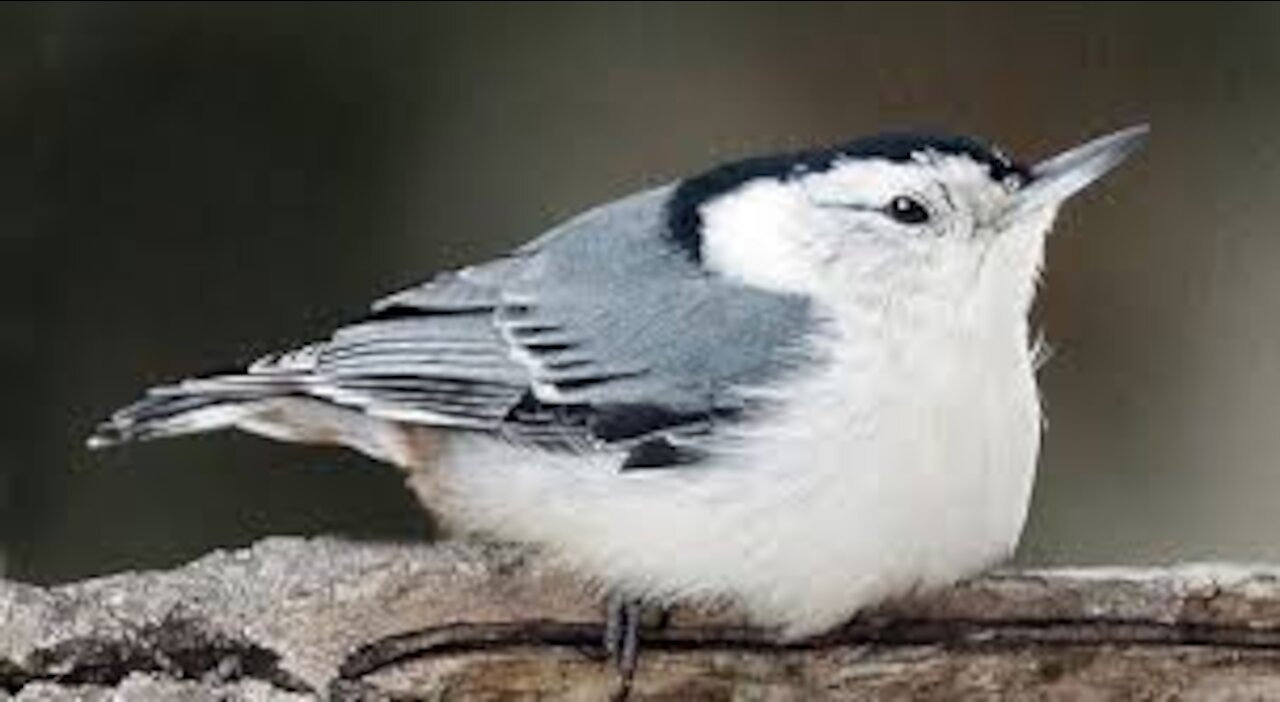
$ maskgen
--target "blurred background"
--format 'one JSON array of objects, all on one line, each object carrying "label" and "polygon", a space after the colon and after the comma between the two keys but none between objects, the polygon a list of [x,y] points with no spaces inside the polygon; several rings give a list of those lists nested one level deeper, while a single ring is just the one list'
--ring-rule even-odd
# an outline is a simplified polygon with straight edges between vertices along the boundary
[{"label": "blurred background", "polygon": [[310,340],[361,314],[370,300],[451,267],[496,254],[587,206],[742,155],[832,142],[888,127],[935,126],[990,138],[1029,162],[1106,131],[1149,120],[1155,130],[1146,150],[1069,206],[1052,241],[1038,314],[1056,353],[1041,375],[1050,423],[1029,527],[1019,558],[1033,564],[1280,559],[1280,196],[1280,6],[1261,4],[783,4],[10,3],[0,6],[0,295],[5,323],[0,328],[0,550],[8,577],[48,583],[126,569],[167,566],[273,534],[337,534],[366,539],[422,539],[432,532],[392,469],[337,450],[288,446],[226,433],[89,454],[81,445],[94,423],[147,386]]}]

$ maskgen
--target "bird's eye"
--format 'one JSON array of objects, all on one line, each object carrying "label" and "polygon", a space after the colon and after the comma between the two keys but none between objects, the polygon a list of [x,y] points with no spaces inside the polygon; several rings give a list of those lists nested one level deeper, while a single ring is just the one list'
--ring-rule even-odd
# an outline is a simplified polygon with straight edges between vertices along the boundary
[{"label": "bird's eye", "polygon": [[918,225],[927,222],[931,216],[928,210],[920,201],[908,196],[900,195],[893,198],[886,208],[886,214],[899,223],[910,225]]}]

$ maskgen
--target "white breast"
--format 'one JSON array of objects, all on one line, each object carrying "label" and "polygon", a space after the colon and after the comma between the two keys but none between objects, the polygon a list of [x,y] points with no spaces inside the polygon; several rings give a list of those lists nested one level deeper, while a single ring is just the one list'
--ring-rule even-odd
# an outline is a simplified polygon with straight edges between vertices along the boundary
[{"label": "white breast", "polygon": [[590,457],[537,453],[479,437],[455,437],[447,448],[441,476],[444,494],[431,499],[460,524],[505,538],[540,543],[581,573],[633,594],[664,599],[730,599],[747,608],[761,623],[781,626],[790,635],[806,635],[839,624],[862,607],[921,586],[937,586],[971,574],[1008,555],[1016,545],[1028,504],[1039,440],[1039,409],[1024,332],[1020,327],[992,333],[938,333],[929,338],[838,346],[829,364],[797,386],[790,386],[778,411],[709,464],[679,469],[617,472],[619,456]]}]

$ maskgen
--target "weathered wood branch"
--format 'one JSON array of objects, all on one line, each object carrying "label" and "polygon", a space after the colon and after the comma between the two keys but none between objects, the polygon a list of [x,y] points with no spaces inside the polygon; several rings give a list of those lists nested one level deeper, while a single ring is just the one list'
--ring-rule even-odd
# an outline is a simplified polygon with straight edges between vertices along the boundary
[{"label": "weathered wood branch", "polygon": [[[216,553],[172,572],[124,574],[50,589],[0,582],[0,696],[27,700],[574,699],[607,699],[616,689],[614,670],[600,659],[601,610],[590,588],[515,547],[456,543],[428,546],[354,544],[328,539],[270,539],[244,551]],[[631,699],[812,699],[845,697],[895,699],[1017,698],[1280,699],[1280,567],[1193,565],[1167,569],[1093,569],[997,573],[944,592],[893,603],[823,638],[779,645],[769,633],[749,628],[733,611],[676,611],[664,626],[648,631]]]}]

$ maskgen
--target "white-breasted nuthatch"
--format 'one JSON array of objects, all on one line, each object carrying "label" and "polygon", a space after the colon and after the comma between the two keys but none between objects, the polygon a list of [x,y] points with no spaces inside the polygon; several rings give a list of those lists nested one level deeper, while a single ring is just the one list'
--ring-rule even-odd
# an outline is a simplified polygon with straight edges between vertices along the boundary
[{"label": "white-breasted nuthatch", "polygon": [[1048,233],[1060,205],[1138,147],[1147,128],[1136,127],[1102,137],[1028,169],[970,138],[906,133],[880,135],[826,149],[741,161],[595,208],[496,260],[449,273],[374,303],[371,315],[318,343],[257,361],[242,372],[192,379],[155,389],[99,426],[91,446],[232,427],[280,440],[342,444],[409,469],[409,483],[448,523],[508,540],[532,543],[618,594],[650,601],[729,600],[791,638],[821,632],[889,595],[952,582],[1000,561],[1015,549],[1027,513],[1042,426],[1027,319]]}]

